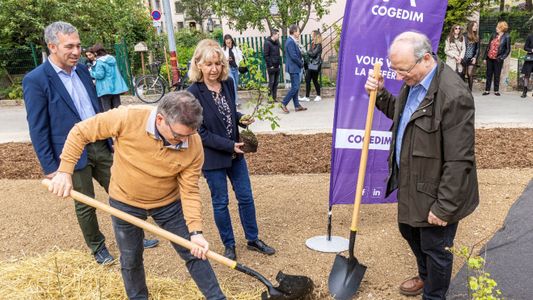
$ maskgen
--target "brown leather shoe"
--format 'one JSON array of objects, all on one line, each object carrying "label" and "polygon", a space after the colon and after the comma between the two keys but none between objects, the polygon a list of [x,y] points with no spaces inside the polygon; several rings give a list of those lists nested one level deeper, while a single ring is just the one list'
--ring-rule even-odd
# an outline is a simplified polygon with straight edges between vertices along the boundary
[{"label": "brown leather shoe", "polygon": [[416,296],[422,293],[423,291],[424,283],[419,276],[415,276],[401,283],[400,287],[399,288],[400,294],[402,294],[408,296]]},{"label": "brown leather shoe", "polygon": [[281,108],[284,113],[286,114],[290,113],[286,106],[283,104],[281,104]]},{"label": "brown leather shoe", "polygon": [[301,111],[305,111],[308,109],[302,106],[299,106],[295,108],[295,110],[296,112]]}]

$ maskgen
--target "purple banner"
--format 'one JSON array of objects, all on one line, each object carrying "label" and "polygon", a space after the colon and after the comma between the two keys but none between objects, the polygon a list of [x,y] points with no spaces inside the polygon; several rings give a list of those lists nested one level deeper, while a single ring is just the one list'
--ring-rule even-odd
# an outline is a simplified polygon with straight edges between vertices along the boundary
[{"label": "purple banner", "polygon": [[[405,31],[414,30],[426,34],[431,40],[435,53],[438,46],[447,5],[447,1],[395,0],[347,0],[343,23],[339,56],[339,63],[334,121],[330,185],[330,205],[339,204],[350,204],[354,202],[356,185],[369,98],[363,87],[369,73],[373,68],[374,63],[381,62],[386,89],[396,95],[403,83],[395,79],[396,74],[389,69],[390,63],[387,56],[390,44],[397,35]],[[391,139],[390,129],[392,121],[376,109],[374,116],[362,203],[388,203],[397,201],[395,193],[385,198],[388,169],[387,161]]]}]

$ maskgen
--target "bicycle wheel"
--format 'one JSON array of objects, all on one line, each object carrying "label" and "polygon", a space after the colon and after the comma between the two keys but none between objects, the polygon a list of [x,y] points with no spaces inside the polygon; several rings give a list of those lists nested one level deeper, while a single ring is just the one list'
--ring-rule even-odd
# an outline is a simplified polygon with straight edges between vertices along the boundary
[{"label": "bicycle wheel", "polygon": [[158,102],[162,98],[165,93],[166,88],[164,83],[162,79],[158,76],[150,75],[141,76],[136,82],[135,87],[136,96],[142,101],[149,104]]}]

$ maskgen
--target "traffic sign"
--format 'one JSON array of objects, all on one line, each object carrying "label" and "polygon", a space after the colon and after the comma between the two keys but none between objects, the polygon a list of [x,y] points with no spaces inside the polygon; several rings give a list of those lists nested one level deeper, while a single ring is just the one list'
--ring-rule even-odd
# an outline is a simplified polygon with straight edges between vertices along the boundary
[{"label": "traffic sign", "polygon": [[153,26],[156,27],[161,27],[161,21],[157,21],[155,19],[153,22]]},{"label": "traffic sign", "polygon": [[161,18],[161,12],[157,10],[153,10],[151,13],[151,16],[154,21],[159,21]]}]

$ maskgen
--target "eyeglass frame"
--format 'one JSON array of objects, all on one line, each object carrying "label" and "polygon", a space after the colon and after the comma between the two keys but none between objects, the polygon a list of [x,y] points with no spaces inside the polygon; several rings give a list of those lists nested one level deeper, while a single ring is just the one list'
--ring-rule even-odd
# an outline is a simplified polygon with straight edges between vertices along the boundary
[{"label": "eyeglass frame", "polygon": [[403,76],[404,76],[410,73],[414,68],[417,65],[421,62],[423,58],[426,53],[422,56],[423,57],[418,58],[416,62],[406,71],[401,70],[397,70],[393,68],[388,68],[397,74]]},{"label": "eyeglass frame", "polygon": [[174,139],[179,140],[187,138],[195,134],[196,133],[192,133],[188,135],[184,135],[177,133],[171,128],[170,124],[166,118],[164,119]]}]

